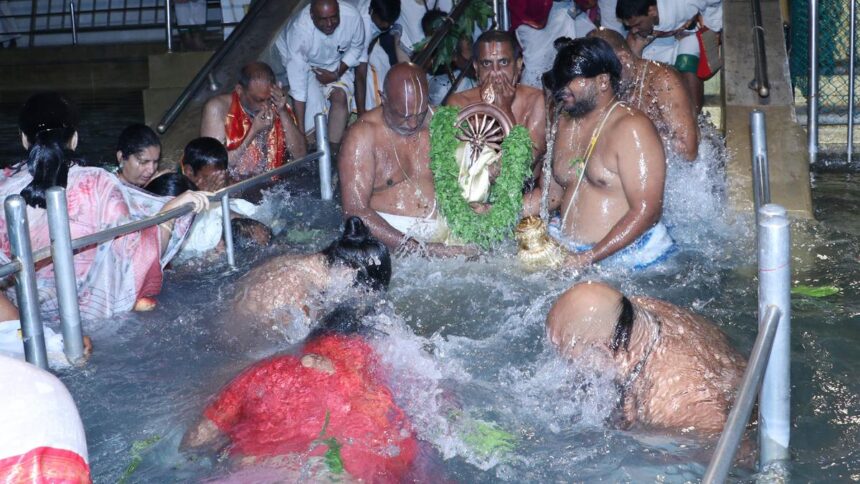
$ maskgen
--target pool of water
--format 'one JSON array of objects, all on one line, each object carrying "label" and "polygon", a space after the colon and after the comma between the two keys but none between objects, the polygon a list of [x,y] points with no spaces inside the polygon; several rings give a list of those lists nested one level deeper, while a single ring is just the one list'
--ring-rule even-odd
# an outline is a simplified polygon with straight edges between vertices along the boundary
[{"label": "pool of water", "polygon": [[[560,274],[526,274],[513,264],[514,245],[509,243],[477,261],[396,258],[392,283],[375,322],[381,333],[373,337],[397,398],[429,449],[426,482],[551,482],[592,481],[623,482],[686,482],[701,479],[713,444],[684,437],[616,430],[604,422],[616,398],[610,376],[566,364],[545,343],[543,324],[547,310],[558,294],[579,278],[606,279],[631,294],[647,294],[693,309],[716,321],[742,353],[748,354],[755,337],[756,284],[752,217],[726,212],[724,200],[720,143],[703,145],[703,162],[670,166],[665,217],[682,249],[663,269],[637,274],[593,270],[579,276]],[[239,267],[232,271],[222,262],[203,267],[169,269],[158,309],[150,313],[124,315],[109,321],[84,323],[97,348],[86,367],[59,373],[77,402],[85,425],[94,482],[115,482],[126,475],[129,482],[196,482],[225,474],[225,463],[204,459],[190,460],[177,451],[180,439],[213,394],[242,368],[268,354],[293,349],[287,342],[243,351],[223,345],[212,322],[225,312],[234,281],[257,262],[276,253],[316,251],[337,235],[341,219],[337,202],[319,202],[312,169],[295,176],[266,198],[280,217],[283,230],[273,247],[261,252],[241,252]],[[830,482],[860,480],[860,398],[858,343],[860,224],[856,215],[860,199],[856,176],[849,173],[816,174],[814,192],[818,223],[794,224],[794,280],[799,284],[839,286],[842,293],[823,299],[793,298],[792,345],[792,481]],[[484,454],[463,439],[475,421],[491,422],[515,436],[515,449],[509,453]],[[754,479],[752,469],[735,469],[734,479]]]}]

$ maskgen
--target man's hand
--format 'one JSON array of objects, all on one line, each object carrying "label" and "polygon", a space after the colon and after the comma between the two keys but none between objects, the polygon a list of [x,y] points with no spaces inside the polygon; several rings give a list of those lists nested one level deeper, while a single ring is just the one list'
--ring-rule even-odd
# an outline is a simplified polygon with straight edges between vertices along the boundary
[{"label": "man's hand", "polygon": [[516,94],[516,85],[512,79],[509,79],[500,72],[494,70],[487,78],[487,82],[488,86],[481,85],[482,90],[492,86],[493,92],[493,99],[491,104],[497,107],[510,117],[512,122],[514,119],[512,108],[513,101]]},{"label": "man's hand", "polygon": [[326,85],[336,81],[340,78],[340,74],[336,72],[331,71],[317,67],[313,67],[311,70],[313,71],[318,82],[322,85]]},{"label": "man's hand", "polygon": [[274,116],[271,106],[268,105],[262,109],[253,117],[249,135],[247,139],[251,139],[259,133],[270,129],[273,124]]},{"label": "man's hand", "polygon": [[285,94],[283,90],[279,85],[272,87],[270,99],[276,113],[280,113],[285,110],[287,99],[286,92]]}]

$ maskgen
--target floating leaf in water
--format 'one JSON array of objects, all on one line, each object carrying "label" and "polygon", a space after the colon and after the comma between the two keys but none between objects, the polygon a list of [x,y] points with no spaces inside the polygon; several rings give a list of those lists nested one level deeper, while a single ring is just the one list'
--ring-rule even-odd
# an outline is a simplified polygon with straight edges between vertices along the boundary
[{"label": "floating leaf in water", "polygon": [[329,471],[333,474],[340,474],[344,472],[344,466],[340,451],[342,446],[335,437],[324,438],[328,426],[330,421],[330,413],[327,409],[325,416],[324,424],[319,435],[313,444],[312,448],[318,445],[327,445],[327,450],[324,455],[324,461]]},{"label": "floating leaf in water", "polygon": [[286,237],[289,242],[294,243],[308,243],[319,239],[319,238],[322,233],[322,231],[318,229],[301,230],[297,230],[289,230]]},{"label": "floating leaf in water", "polygon": [[841,292],[841,288],[834,286],[817,286],[797,285],[790,290],[792,294],[810,297],[819,298],[830,296]]},{"label": "floating leaf in water", "polygon": [[515,448],[516,444],[516,439],[514,435],[500,428],[497,424],[474,419],[472,427],[469,432],[464,435],[463,440],[475,451],[483,456],[488,456],[495,453],[500,454],[504,454],[512,452]]},{"label": "floating leaf in water", "polygon": [[143,460],[142,454],[162,438],[157,435],[147,439],[135,441],[132,445],[130,452],[132,459],[125,471],[118,481],[118,484],[125,484]]}]

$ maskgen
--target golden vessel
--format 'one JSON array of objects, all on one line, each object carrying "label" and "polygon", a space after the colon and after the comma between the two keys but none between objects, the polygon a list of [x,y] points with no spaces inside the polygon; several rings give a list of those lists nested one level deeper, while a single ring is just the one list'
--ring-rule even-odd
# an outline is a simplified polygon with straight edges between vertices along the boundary
[{"label": "golden vessel", "polygon": [[564,259],[562,251],[557,242],[549,237],[546,224],[539,217],[530,216],[522,219],[517,226],[515,230],[518,247],[518,258],[522,267],[528,271],[537,271],[545,269],[552,269],[560,267]]}]

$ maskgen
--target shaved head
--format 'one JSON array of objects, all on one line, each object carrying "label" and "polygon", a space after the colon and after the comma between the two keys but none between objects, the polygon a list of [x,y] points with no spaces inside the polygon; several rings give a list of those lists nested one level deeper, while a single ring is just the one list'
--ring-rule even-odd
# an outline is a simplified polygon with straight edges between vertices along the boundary
[{"label": "shaved head", "polygon": [[614,30],[603,27],[600,27],[592,31],[586,36],[589,37],[600,38],[608,43],[616,53],[621,52],[631,53],[630,48],[625,39],[619,33]]},{"label": "shaved head", "polygon": [[385,79],[383,87],[383,113],[385,121],[389,128],[402,135],[411,135],[421,129],[429,109],[429,93],[426,73],[417,65],[410,63],[399,63],[390,69]]},{"label": "shaved head", "polygon": [[558,348],[560,352],[569,357],[577,357],[588,347],[602,347],[615,350],[618,345],[615,341],[620,320],[630,318],[632,323],[632,314],[625,314],[625,297],[616,288],[600,282],[589,281],[575,285],[562,294],[552,307],[547,318],[547,333],[552,344]]},{"label": "shaved head", "polygon": [[246,64],[240,71],[239,83],[242,87],[247,89],[252,81],[262,81],[271,84],[275,84],[275,74],[269,65],[263,62],[256,61]]}]

